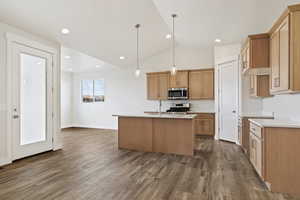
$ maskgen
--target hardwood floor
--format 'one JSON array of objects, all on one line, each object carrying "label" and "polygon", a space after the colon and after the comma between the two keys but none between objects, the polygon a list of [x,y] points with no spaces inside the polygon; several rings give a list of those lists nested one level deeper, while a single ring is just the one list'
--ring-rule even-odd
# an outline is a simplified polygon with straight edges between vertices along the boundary
[{"label": "hardwood floor", "polygon": [[0,168],[0,200],[53,200],[80,200],[84,199],[99,200],[132,200],[136,199],[149,200],[163,200],[167,199],[174,200],[280,200],[295,200],[299,198],[281,194],[269,193],[255,173],[246,157],[236,145],[229,143],[216,141],[209,139],[197,139],[196,153],[194,157],[167,155],[156,153],[149,153],[133,152],[117,149],[117,135],[115,131],[88,129],[68,129],[63,131],[64,143],[64,149],[56,152],[50,152],[17,161],[10,165]]}]

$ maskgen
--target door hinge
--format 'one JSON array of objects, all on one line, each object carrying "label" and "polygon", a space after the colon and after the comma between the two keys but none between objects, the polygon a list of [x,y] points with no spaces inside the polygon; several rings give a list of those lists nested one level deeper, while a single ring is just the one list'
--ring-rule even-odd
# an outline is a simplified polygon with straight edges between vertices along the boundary
[{"label": "door hinge", "polygon": [[52,113],[52,118],[54,118],[54,113]]}]

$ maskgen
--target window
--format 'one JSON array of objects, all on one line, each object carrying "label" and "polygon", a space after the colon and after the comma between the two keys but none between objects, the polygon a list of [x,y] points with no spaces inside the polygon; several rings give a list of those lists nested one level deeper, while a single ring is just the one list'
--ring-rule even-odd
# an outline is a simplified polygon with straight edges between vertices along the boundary
[{"label": "window", "polygon": [[104,102],[104,80],[82,80],[81,83],[81,93],[82,101],[83,103],[100,102]]}]

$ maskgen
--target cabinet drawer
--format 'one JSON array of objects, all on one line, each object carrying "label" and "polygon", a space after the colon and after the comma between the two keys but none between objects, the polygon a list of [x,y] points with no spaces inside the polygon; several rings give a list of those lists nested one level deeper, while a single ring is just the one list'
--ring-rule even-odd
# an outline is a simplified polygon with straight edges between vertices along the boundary
[{"label": "cabinet drawer", "polygon": [[261,138],[262,136],[262,128],[252,123],[250,123],[250,132],[251,132],[257,136],[257,137]]}]

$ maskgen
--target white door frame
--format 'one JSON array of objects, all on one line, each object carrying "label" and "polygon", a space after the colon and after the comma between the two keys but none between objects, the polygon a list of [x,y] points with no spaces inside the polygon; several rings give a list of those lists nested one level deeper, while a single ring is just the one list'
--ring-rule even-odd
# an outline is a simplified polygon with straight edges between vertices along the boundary
[{"label": "white door frame", "polygon": [[12,33],[6,33],[7,47],[6,65],[7,73],[7,114],[6,133],[7,159],[5,164],[10,164],[13,160],[12,150],[13,146],[12,141],[13,140],[12,135],[12,126],[13,122],[12,117],[13,113],[12,96],[12,78],[13,74],[12,59],[12,54],[13,44],[16,43],[46,52],[53,56],[53,104],[52,108],[53,118],[53,125],[52,129],[53,141],[53,150],[57,150],[62,148],[62,146],[59,138],[60,126],[60,71],[59,57],[58,50],[40,43],[17,35]]},{"label": "white door frame", "polygon": [[[219,93],[220,91],[219,86],[220,82],[219,77],[220,65],[222,65],[228,63],[235,62],[238,69],[236,70],[237,72],[237,86],[236,90],[237,94],[237,106],[236,104],[237,116],[238,116],[240,112],[240,108],[239,104],[240,104],[239,92],[240,83],[239,64],[239,56],[230,56],[232,57],[227,57],[217,62],[215,68],[215,97],[216,95],[215,102],[215,114],[216,112],[215,119],[216,123],[215,124],[215,131],[216,129],[215,139],[218,140],[220,139],[220,131],[219,127],[220,121],[220,97]],[[237,133],[236,136],[235,142],[237,145],[238,140],[237,137]],[[238,120],[236,120],[236,128],[238,125]]]}]

